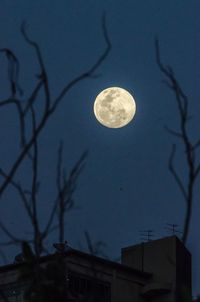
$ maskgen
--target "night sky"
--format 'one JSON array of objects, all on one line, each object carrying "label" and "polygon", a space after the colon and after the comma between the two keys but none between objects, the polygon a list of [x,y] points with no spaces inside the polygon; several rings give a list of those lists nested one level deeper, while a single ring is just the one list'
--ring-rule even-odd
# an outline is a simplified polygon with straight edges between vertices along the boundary
[{"label": "night sky", "polygon": [[[177,141],[177,153],[176,164],[185,181],[184,151],[179,142],[164,129],[165,124],[174,129],[179,127],[176,103],[173,94],[162,81],[163,77],[156,63],[154,41],[155,35],[159,38],[163,62],[172,65],[177,77],[190,101],[189,108],[192,118],[190,124],[191,136],[195,139],[200,137],[198,118],[200,111],[199,92],[200,70],[200,24],[199,20],[200,2],[196,0],[145,1],[121,0],[62,0],[56,1],[42,0],[0,0],[0,48],[11,48],[21,62],[19,82],[24,91],[23,103],[33,88],[39,68],[34,51],[24,40],[20,32],[20,24],[25,20],[28,25],[28,35],[40,45],[49,78],[50,87],[52,96],[57,96],[66,83],[92,66],[103,52],[106,45],[102,34],[101,21],[102,13],[106,10],[107,20],[107,27],[112,47],[111,53],[95,73],[99,76],[94,79],[86,79],[77,85],[67,94],[39,137],[40,151],[39,155],[40,173],[40,213],[41,225],[45,224],[46,219],[56,195],[55,181],[56,177],[57,151],[61,138],[64,144],[64,163],[68,172],[85,149],[89,151],[85,167],[78,181],[75,196],[76,208],[66,216],[66,238],[72,247],[86,249],[84,230],[88,231],[93,241],[102,240],[106,245],[104,251],[112,260],[120,256],[120,248],[141,242],[140,230],[153,229],[155,239],[171,234],[165,229],[166,223],[177,223],[180,231],[184,222],[185,204],[178,187],[168,169],[168,160],[172,144]],[[123,87],[133,94],[136,101],[137,111],[134,120],[127,126],[120,129],[109,129],[98,123],[93,114],[93,104],[98,92],[110,86]],[[19,150],[18,141],[18,125],[15,111],[12,107],[0,111],[0,155],[1,165],[7,172]],[[1,219],[13,234],[31,238],[31,228],[20,201],[13,190],[9,190],[3,195],[0,205]],[[199,293],[198,285],[200,280],[200,262],[199,219],[200,211],[198,182],[196,188],[191,227],[187,246],[193,254],[193,293]],[[0,96],[2,100],[10,96],[7,74],[7,67],[5,57],[0,55],[0,75],[1,79]],[[25,164],[14,178],[28,186],[29,169]],[[17,247],[6,247],[7,257],[12,260],[16,253]],[[57,235],[54,231],[47,242],[49,250]],[[43,94],[38,101],[38,114],[42,109]],[[6,236],[1,233],[1,240],[5,242]]]}]

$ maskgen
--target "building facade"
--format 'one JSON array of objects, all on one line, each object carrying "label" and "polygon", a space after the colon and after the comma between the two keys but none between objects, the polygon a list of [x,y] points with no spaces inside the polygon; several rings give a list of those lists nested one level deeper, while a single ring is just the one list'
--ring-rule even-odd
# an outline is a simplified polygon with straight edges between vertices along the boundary
[{"label": "building facade", "polygon": [[[72,249],[62,253],[67,268],[66,277],[66,285],[68,288],[68,297],[65,301],[78,302],[138,302],[150,301],[169,302],[183,302],[186,296],[191,297],[191,256],[189,252],[182,243],[176,236],[172,236],[132,246],[121,249],[121,263],[110,261]],[[24,263],[19,263],[0,267],[0,293],[1,301],[21,302],[24,301],[24,292],[28,284],[29,280],[20,281],[19,272]],[[49,263],[54,261],[56,255],[50,255],[41,258],[40,265],[45,267]]]}]

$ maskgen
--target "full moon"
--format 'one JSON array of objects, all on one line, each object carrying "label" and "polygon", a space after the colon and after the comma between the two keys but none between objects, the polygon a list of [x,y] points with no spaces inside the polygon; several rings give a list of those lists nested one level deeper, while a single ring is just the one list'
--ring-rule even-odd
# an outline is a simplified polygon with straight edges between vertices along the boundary
[{"label": "full moon", "polygon": [[122,88],[118,87],[109,87],[98,94],[95,100],[94,105],[94,113],[97,120],[103,125],[110,128],[119,128],[123,127],[129,123],[133,118],[135,114],[136,110],[136,106],[135,101],[132,95],[126,90]]}]

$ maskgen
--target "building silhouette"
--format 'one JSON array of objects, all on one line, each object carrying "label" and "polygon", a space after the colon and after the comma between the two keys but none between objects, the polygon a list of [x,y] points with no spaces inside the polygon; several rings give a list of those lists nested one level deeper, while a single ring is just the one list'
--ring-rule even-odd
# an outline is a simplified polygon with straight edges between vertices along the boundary
[{"label": "building silhouette", "polygon": [[[142,302],[146,301],[157,302],[183,302],[186,296],[191,298],[191,257],[190,253],[176,236],[172,236],[124,248],[121,251],[121,263],[118,263],[104,259],[73,249],[68,249],[60,254],[63,258],[67,266],[66,283],[68,290],[68,297],[66,301],[77,302],[85,301],[92,302]],[[22,263],[16,263],[0,267],[0,301],[14,301],[19,302],[24,301],[24,292],[29,280],[20,281],[19,276],[20,269],[25,265],[22,259]],[[45,267],[49,263],[54,261],[57,253],[40,258],[40,265]]]}]

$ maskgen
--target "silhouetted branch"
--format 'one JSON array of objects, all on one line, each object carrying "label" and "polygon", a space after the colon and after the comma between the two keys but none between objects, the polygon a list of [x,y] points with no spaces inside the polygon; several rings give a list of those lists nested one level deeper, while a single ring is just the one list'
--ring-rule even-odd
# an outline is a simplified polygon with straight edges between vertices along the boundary
[{"label": "silhouetted branch", "polygon": [[[71,170],[68,176],[63,168],[62,151],[62,146],[61,144],[58,152],[57,175],[57,189],[58,193],[52,208],[46,227],[42,230],[40,226],[38,215],[38,151],[38,139],[40,134],[55,111],[70,89],[83,80],[89,78],[94,78],[98,77],[95,73],[100,66],[104,61],[108,55],[111,49],[111,44],[108,36],[106,24],[105,13],[102,18],[102,31],[106,46],[103,52],[92,66],[87,71],[82,73],[65,85],[54,99],[51,99],[48,77],[46,69],[40,48],[37,42],[34,41],[28,36],[24,22],[21,27],[21,32],[26,42],[35,50],[37,60],[39,64],[39,72],[36,83],[25,103],[17,99],[17,93],[22,94],[22,91],[18,83],[19,69],[19,62],[13,52],[5,48],[0,49],[0,52],[5,53],[8,61],[8,77],[11,93],[11,97],[7,99],[0,101],[0,109],[5,106],[14,105],[17,110],[19,120],[20,138],[20,150],[9,171],[4,171],[0,168],[0,175],[4,178],[0,187],[0,198],[8,187],[12,186],[18,193],[30,220],[33,230],[33,239],[25,242],[33,245],[36,258],[39,259],[41,252],[47,251],[44,246],[44,241],[51,231],[58,226],[52,227],[56,213],[58,213],[58,218],[59,238],[60,242],[64,242],[65,218],[66,212],[72,209],[74,205],[73,195],[76,189],[77,181],[83,169],[86,157],[88,152],[84,152]],[[20,183],[15,180],[16,173],[25,159],[29,159],[31,163],[31,172],[29,188],[25,189]],[[8,237],[8,241],[0,243],[1,246],[7,246],[24,242],[23,240],[14,236],[4,224],[0,221],[0,229]],[[41,113],[36,116],[36,105],[41,91],[44,92],[44,99],[45,105]],[[30,132],[30,122],[33,127]],[[102,244],[98,242],[98,248]]]},{"label": "silhouetted branch", "polygon": [[101,256],[108,259],[107,254],[106,256],[102,250],[102,248],[105,248],[106,244],[102,241],[100,240],[93,243],[90,236],[88,231],[85,231],[84,233],[88,249],[91,255],[97,256]]},{"label": "silhouetted branch", "polygon": [[[58,193],[53,206],[47,223],[45,228],[41,234],[43,241],[49,233],[58,229],[59,231],[59,241],[60,243],[64,242],[64,231],[65,223],[64,221],[66,212],[72,209],[74,203],[72,197],[76,189],[77,182],[81,172],[84,166],[84,163],[88,153],[84,152],[74,166],[69,174],[68,179],[63,171],[63,175],[62,176],[63,164],[63,160],[62,158],[63,146],[61,141],[58,151],[57,172],[56,180],[57,188]],[[56,212],[58,213],[58,223],[56,226],[52,226]]]},{"label": "silhouetted branch", "polygon": [[169,66],[164,66],[164,65],[161,61],[159,43],[159,41],[156,37],[155,41],[156,59],[156,60],[159,67],[161,71],[166,77],[168,81],[168,85],[175,94],[179,110],[180,116],[181,114],[182,122],[184,123],[186,122],[185,119],[188,113],[187,111],[188,107],[188,101],[187,97],[184,93],[179,84],[177,81],[172,68]]},{"label": "silhouetted branch", "polygon": [[182,139],[183,138],[181,133],[178,132],[171,129],[167,126],[164,127],[166,131],[173,135]]},{"label": "silhouetted branch", "polygon": [[[17,190],[19,194],[25,208],[31,220],[32,220],[32,214],[31,209],[28,203],[28,201],[26,197],[26,195],[20,184],[17,183],[13,180],[11,180],[10,184]],[[7,178],[8,177],[2,169],[0,167],[0,175],[4,177],[5,178]]]},{"label": "silhouetted branch", "polygon": [[92,77],[99,66],[101,65],[108,55],[111,49],[111,44],[108,36],[106,24],[105,13],[102,18],[102,28],[103,34],[106,44],[106,49],[96,62],[88,71],[83,73],[79,76],[75,78],[66,85],[52,103],[52,106],[50,103],[50,97],[49,92],[47,75],[44,66],[43,60],[41,54],[40,49],[37,43],[32,41],[27,35],[25,30],[24,23],[21,28],[21,31],[25,39],[29,44],[35,48],[37,56],[40,66],[42,75],[40,84],[37,85],[32,94],[25,108],[24,113],[25,114],[33,103],[34,103],[37,95],[43,84],[45,88],[46,106],[41,118],[37,125],[37,127],[34,132],[34,135],[29,138],[24,145],[19,155],[13,164],[10,170],[7,174],[9,176],[5,179],[0,187],[0,198],[3,193],[10,183],[22,162],[28,153],[30,149],[33,145],[36,139],[39,135],[42,130],[45,126],[50,117],[55,111],[58,105],[64,97],[68,91],[78,83],[84,79]]},{"label": "silhouetted branch", "polygon": [[173,144],[171,154],[169,160],[169,169],[173,176],[174,176],[176,183],[177,181],[178,186],[180,189],[182,193],[184,198],[186,201],[187,203],[187,193],[185,189],[181,179],[178,174],[174,166],[174,159],[176,151],[176,145]]},{"label": "silhouetted branch", "polygon": [[2,48],[1,50],[0,48],[0,52],[4,53],[7,59],[8,63],[8,79],[10,84],[11,96],[13,98],[15,98],[17,91],[21,96],[23,93],[23,92],[18,83],[19,71],[19,62],[17,58],[14,53],[10,49],[6,48]]},{"label": "silhouetted branch", "polygon": [[48,78],[47,73],[45,68],[44,63],[40,49],[39,45],[28,37],[26,30],[26,24],[27,23],[23,22],[21,28],[21,32],[26,42],[32,46],[35,49],[37,57],[40,67],[40,73],[39,78],[43,80],[44,84],[45,96],[46,103],[45,104],[45,110],[48,111],[50,106],[50,93],[49,89]]},{"label": "silhouetted branch", "polygon": [[38,178],[38,148],[37,135],[35,135],[37,127],[35,111],[33,106],[31,106],[32,126],[32,130],[33,134],[31,135],[36,138],[35,139],[33,144],[33,148],[32,165],[32,183],[31,194],[32,210],[34,235],[34,249],[37,257],[39,257],[42,250],[42,243],[41,234],[39,226],[38,216],[37,209],[37,202]]},{"label": "silhouetted branch", "polygon": [[12,241],[12,242],[16,244],[16,243],[20,243],[22,240],[14,236],[7,228],[8,227],[5,227],[3,223],[0,221],[0,228]]},{"label": "silhouetted branch", "polygon": [[187,128],[190,117],[188,113],[188,99],[177,80],[173,70],[170,66],[166,66],[161,62],[159,43],[158,39],[155,39],[156,60],[159,68],[166,78],[168,87],[173,91],[178,108],[180,127],[180,131],[174,131],[167,128],[167,131],[173,135],[181,139],[183,145],[185,149],[185,153],[186,165],[188,169],[187,176],[187,183],[188,184],[184,185],[174,166],[174,161],[173,163],[175,152],[175,145],[173,146],[169,161],[169,169],[174,177],[179,188],[183,195],[186,202],[186,211],[184,223],[184,229],[182,238],[184,243],[186,243],[188,235],[191,218],[192,211],[193,197],[194,188],[196,179],[200,172],[200,163],[198,166],[195,161],[196,155],[195,151],[200,146],[200,140],[193,144]]},{"label": "silhouetted branch", "polygon": [[0,107],[1,107],[9,105],[14,105],[16,106],[19,119],[20,127],[20,146],[23,146],[25,143],[25,127],[23,111],[20,100],[12,98],[8,99],[5,100],[1,101],[0,102]]},{"label": "silhouetted branch", "polygon": [[80,158],[72,169],[70,173],[68,179],[65,174],[66,173],[61,174],[62,172],[62,158],[63,146],[61,142],[58,152],[57,176],[57,180],[58,200],[58,210],[59,232],[59,239],[60,243],[64,242],[64,224],[65,212],[71,209],[73,205],[73,201],[72,197],[76,187],[77,180],[79,176],[82,171],[86,157],[87,157],[87,152],[83,153]]},{"label": "silhouetted branch", "polygon": [[104,39],[106,43],[106,47],[103,53],[90,69],[86,72],[82,73],[82,74],[75,78],[66,85],[60,93],[55,100],[53,105],[51,108],[51,112],[54,112],[60,102],[69,90],[75,85],[81,81],[87,78],[92,78],[94,75],[94,73],[100,66],[104,61],[108,55],[111,49],[111,42],[110,42],[107,30],[106,21],[106,14],[104,13],[102,17],[102,28]]},{"label": "silhouetted branch", "polygon": [[33,107],[35,100],[36,102],[37,96],[38,94],[43,85],[43,81],[44,82],[42,78],[36,85],[36,87],[35,87],[27,101],[27,103],[24,109],[23,114],[26,115],[26,114],[31,107],[32,105]]},{"label": "silhouetted branch", "polygon": [[63,143],[61,142],[59,147],[58,154],[57,173],[57,182],[58,198],[59,196],[58,203],[59,201],[58,205],[59,213],[58,212],[59,218],[59,242],[62,243],[64,242],[64,216],[65,208],[64,203],[65,195],[64,188],[66,185],[66,183],[65,182],[63,186],[61,183],[61,177],[62,163],[63,147]]}]

